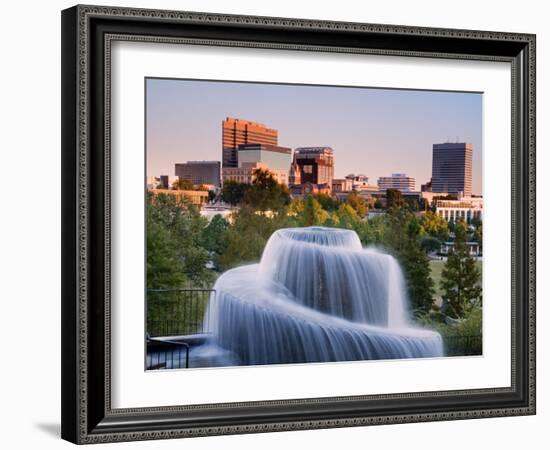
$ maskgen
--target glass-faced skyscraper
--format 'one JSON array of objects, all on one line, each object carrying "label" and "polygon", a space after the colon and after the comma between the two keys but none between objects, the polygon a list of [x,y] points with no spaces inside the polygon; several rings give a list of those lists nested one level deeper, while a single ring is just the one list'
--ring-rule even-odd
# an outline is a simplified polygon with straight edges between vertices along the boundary
[{"label": "glass-faced skyscraper", "polygon": [[433,144],[432,171],[432,192],[450,193],[454,194],[462,192],[464,196],[471,196],[472,190],[472,161],[473,145],[468,143],[443,143],[439,144]]}]

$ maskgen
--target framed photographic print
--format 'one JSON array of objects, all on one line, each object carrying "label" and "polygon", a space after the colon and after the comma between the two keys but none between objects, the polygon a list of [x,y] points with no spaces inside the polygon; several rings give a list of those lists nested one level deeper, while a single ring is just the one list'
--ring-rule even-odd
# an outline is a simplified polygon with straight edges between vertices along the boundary
[{"label": "framed photographic print", "polygon": [[76,5],[62,12],[62,152],[63,158],[62,437],[76,443],[88,443],[535,414],[535,35]]}]

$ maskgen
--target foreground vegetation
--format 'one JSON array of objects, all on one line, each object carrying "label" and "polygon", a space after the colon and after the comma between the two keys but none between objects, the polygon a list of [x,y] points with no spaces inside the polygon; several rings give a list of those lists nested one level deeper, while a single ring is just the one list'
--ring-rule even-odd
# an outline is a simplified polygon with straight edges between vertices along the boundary
[{"label": "foreground vegetation", "polygon": [[[443,269],[445,266],[446,261],[441,259],[433,259],[429,261],[431,277],[434,283],[434,291],[435,303],[440,305],[443,295],[444,291],[441,286],[442,274]],[[481,277],[482,263],[479,259],[476,263],[476,266],[479,271],[480,275],[480,283],[481,281]]]},{"label": "foreground vegetation", "polygon": [[[169,195],[148,196],[147,213],[147,284],[149,289],[178,288],[189,286],[210,287],[221,272],[240,265],[258,261],[271,234],[280,228],[318,225],[355,230],[364,246],[375,246],[395,256],[399,261],[405,276],[412,314],[420,324],[440,331],[443,336],[481,336],[481,265],[469,256],[466,242],[473,239],[481,242],[481,222],[472,226],[462,222],[450,224],[430,210],[419,216],[416,212],[418,205],[405,202],[398,191],[388,191],[385,213],[367,221],[366,216],[370,205],[356,193],[350,193],[345,201],[339,201],[327,195],[309,195],[303,198],[291,199],[287,188],[277,183],[269,173],[259,170],[251,186],[227,182],[221,195],[227,202],[238,206],[229,221],[217,215],[209,223],[193,205]],[[429,255],[440,248],[442,242],[453,238],[456,245],[446,261],[430,261]]]}]

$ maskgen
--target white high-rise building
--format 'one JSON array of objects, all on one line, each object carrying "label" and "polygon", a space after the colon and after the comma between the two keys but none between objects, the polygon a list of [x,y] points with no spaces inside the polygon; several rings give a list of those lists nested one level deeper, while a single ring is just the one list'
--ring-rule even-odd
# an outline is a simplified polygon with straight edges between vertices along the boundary
[{"label": "white high-rise building", "polygon": [[395,173],[388,177],[380,177],[378,180],[378,186],[380,190],[384,191],[388,189],[393,189],[398,190],[402,192],[408,192],[415,191],[415,178],[410,177],[403,173]]}]

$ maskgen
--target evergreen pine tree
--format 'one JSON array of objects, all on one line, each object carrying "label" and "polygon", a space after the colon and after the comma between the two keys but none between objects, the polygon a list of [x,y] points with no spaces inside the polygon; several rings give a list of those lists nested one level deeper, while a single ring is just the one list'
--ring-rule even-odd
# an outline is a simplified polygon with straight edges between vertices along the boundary
[{"label": "evergreen pine tree", "polygon": [[428,313],[432,308],[434,301],[434,285],[429,264],[429,259],[421,246],[420,237],[421,227],[416,218],[412,216],[407,227],[407,238],[400,257],[406,277],[410,302],[415,314]]},{"label": "evergreen pine tree", "polygon": [[387,216],[387,226],[383,241],[386,246],[398,259],[403,270],[407,285],[407,290],[413,313],[418,314],[429,312],[433,304],[434,290],[428,258],[421,246],[421,236],[422,228],[415,215],[403,208],[393,208]]},{"label": "evergreen pine tree", "polygon": [[462,222],[457,222],[454,227],[455,235],[454,248],[450,251],[443,270],[440,284],[443,291],[443,297],[447,303],[447,314],[452,317],[457,318],[461,318],[467,313],[474,303],[481,295],[481,286],[479,285],[480,273],[475,261],[469,254],[467,243],[467,234],[466,225]]}]

